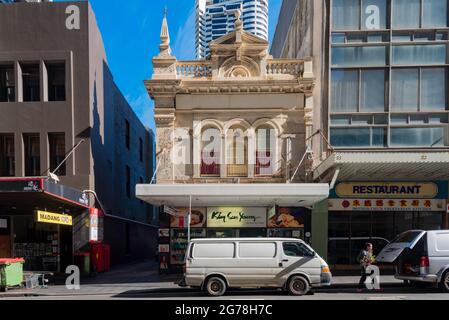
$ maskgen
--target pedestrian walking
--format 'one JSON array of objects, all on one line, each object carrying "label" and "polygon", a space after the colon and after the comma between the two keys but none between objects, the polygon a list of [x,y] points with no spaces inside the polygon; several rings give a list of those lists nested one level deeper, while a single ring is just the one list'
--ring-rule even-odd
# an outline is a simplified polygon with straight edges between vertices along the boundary
[{"label": "pedestrian walking", "polygon": [[360,252],[357,259],[360,265],[361,269],[361,277],[359,283],[358,290],[356,291],[361,292],[365,286],[365,282],[367,278],[367,274],[366,269],[367,271],[368,266],[372,265],[375,261],[373,254],[373,244],[371,243],[366,243]]}]

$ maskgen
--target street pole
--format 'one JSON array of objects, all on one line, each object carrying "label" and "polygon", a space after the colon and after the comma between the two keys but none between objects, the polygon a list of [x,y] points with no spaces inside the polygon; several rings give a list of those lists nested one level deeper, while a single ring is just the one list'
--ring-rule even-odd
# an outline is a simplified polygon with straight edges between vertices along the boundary
[{"label": "street pole", "polygon": [[190,228],[191,222],[192,205],[192,195],[190,195],[189,198],[189,207],[188,224],[188,244],[190,243],[191,237],[191,226]]}]

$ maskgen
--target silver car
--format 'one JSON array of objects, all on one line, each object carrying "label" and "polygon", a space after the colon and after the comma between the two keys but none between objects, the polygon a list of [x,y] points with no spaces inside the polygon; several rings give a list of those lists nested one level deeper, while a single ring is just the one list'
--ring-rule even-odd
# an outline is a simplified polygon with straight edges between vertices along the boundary
[{"label": "silver car", "polygon": [[436,286],[440,286],[444,291],[449,292],[449,230],[426,231],[418,230],[411,230],[401,234],[382,250],[377,257],[377,261],[383,263],[396,263],[396,278],[413,283],[430,283]]}]

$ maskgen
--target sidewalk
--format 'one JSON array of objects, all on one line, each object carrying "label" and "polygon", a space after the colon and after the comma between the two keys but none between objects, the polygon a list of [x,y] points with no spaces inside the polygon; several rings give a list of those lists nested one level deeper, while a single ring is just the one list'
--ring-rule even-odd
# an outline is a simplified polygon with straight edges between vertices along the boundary
[{"label": "sidewalk", "polygon": [[[0,293],[0,298],[5,297],[16,298],[38,296],[60,297],[67,296],[98,296],[133,295],[133,293],[153,292],[157,295],[157,291],[165,292],[170,291],[185,291],[191,289],[181,288],[174,283],[179,280],[179,276],[159,276],[157,269],[157,264],[151,262],[142,262],[114,268],[110,272],[87,278],[81,279],[80,290],[68,290],[63,282],[58,281],[55,285],[51,285],[45,289],[40,288],[32,289],[12,289],[5,293]],[[356,276],[338,276],[333,278],[332,284],[332,288],[341,288],[356,287],[360,278]],[[396,279],[392,276],[381,276],[381,286],[388,287],[402,285],[402,281]]]}]

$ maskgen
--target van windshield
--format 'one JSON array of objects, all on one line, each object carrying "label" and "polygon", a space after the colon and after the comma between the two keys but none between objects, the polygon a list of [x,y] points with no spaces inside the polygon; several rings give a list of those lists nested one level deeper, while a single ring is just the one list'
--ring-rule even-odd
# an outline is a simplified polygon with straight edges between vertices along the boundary
[{"label": "van windshield", "polygon": [[420,231],[407,231],[409,232],[405,232],[396,237],[392,242],[393,243],[410,243],[414,242],[417,238],[417,237],[421,235],[422,232]]}]

